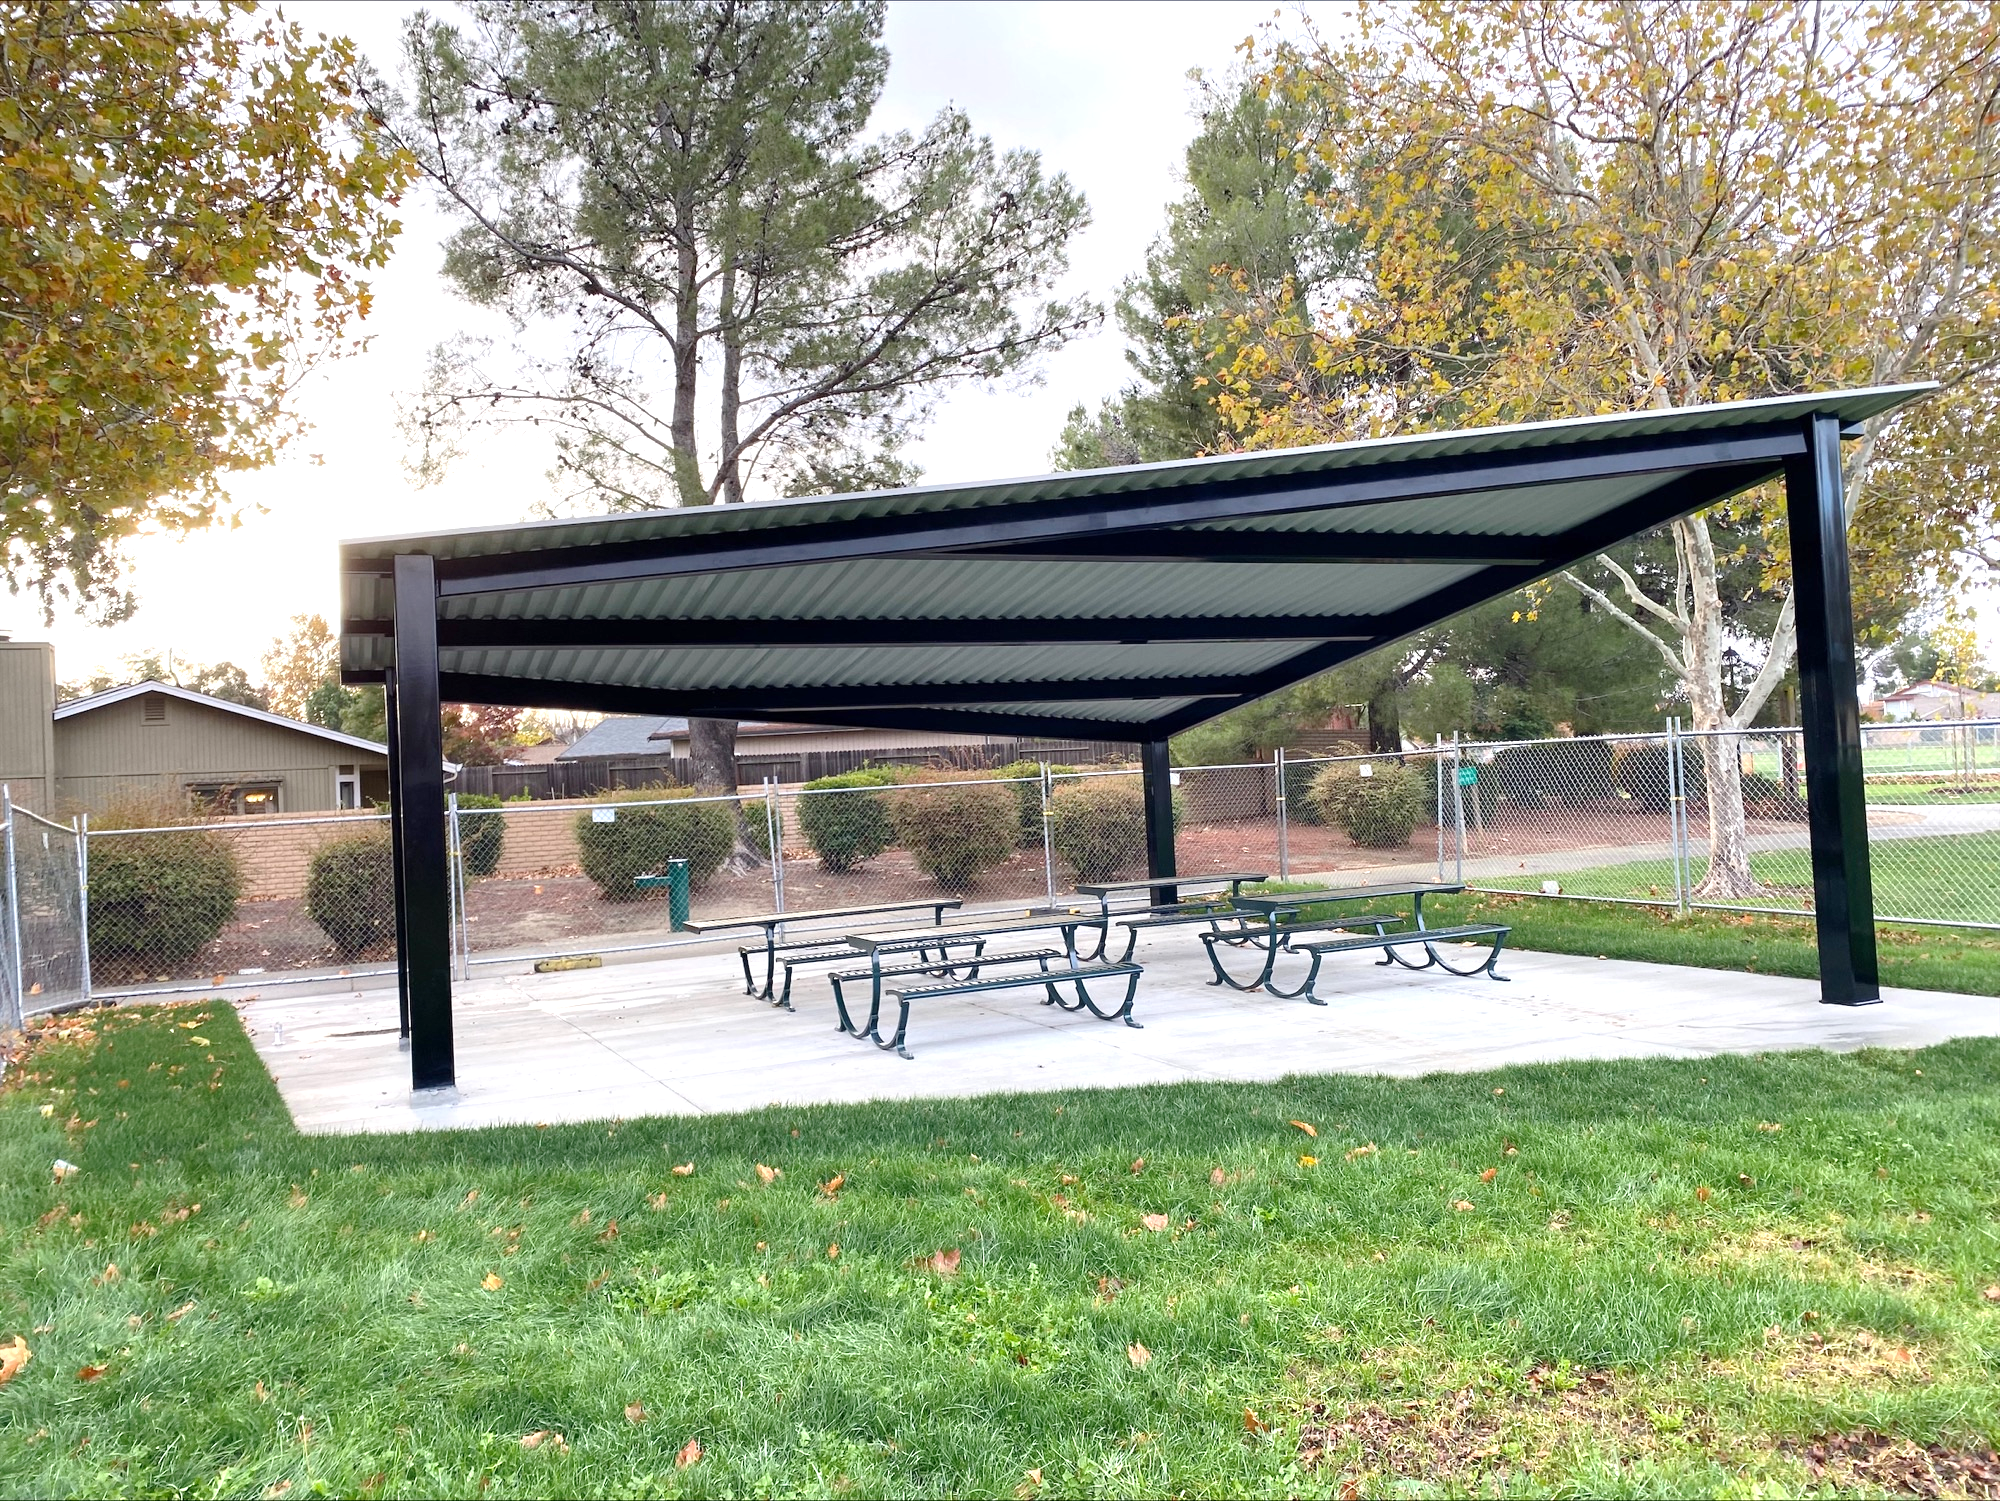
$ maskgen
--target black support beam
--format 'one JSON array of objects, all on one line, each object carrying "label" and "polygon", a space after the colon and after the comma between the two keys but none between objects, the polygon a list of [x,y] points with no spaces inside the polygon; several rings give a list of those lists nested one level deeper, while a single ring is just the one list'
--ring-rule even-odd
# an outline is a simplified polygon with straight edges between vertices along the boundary
[{"label": "black support beam", "polygon": [[1165,878],[1164,882],[1151,888],[1151,900],[1155,905],[1178,901],[1178,888],[1170,879],[1177,875],[1173,805],[1172,775],[1168,741],[1156,739],[1141,744],[1142,791],[1144,806],[1147,850],[1147,873],[1150,878]]},{"label": "black support beam", "polygon": [[1538,564],[1551,539],[1528,535],[1411,534],[1380,532],[1180,529],[1154,529],[1137,537],[1123,532],[1084,536],[1057,543],[1038,542],[921,553],[922,558],[1065,562],[1186,562],[1248,564],[1365,565],[1429,564],[1447,562]]},{"label": "black support beam", "polygon": [[1852,1005],[1879,1002],[1880,994],[1853,631],[1847,531],[1840,460],[1840,424],[1833,417],[1814,417],[1805,424],[1806,452],[1786,465],[1786,500],[1792,556],[1815,911],[1823,1003]]},{"label": "black support beam", "polygon": [[447,861],[433,560],[427,554],[397,556],[394,571],[397,628],[395,638],[396,744],[391,766],[392,816],[401,825],[403,912],[398,944],[408,976],[412,1085],[415,1090],[443,1089],[455,1085]]}]

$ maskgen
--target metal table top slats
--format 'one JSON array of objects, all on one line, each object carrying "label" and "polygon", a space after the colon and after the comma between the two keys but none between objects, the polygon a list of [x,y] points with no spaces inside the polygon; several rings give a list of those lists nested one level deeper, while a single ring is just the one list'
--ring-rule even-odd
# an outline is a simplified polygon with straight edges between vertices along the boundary
[{"label": "metal table top slats", "polygon": [[698,933],[750,927],[774,927],[789,923],[800,923],[928,909],[956,909],[962,905],[962,899],[933,899],[840,908],[814,909],[739,917],[688,921],[683,925],[687,931]]},{"label": "metal table top slats", "polygon": [[1461,883],[1413,883],[1383,884],[1361,887],[1330,887],[1276,894],[1240,895],[1235,898],[1236,906],[1248,912],[1273,913],[1336,901],[1359,900],[1378,900],[1399,896],[1423,896],[1456,894],[1466,890]]},{"label": "metal table top slats", "polygon": [[1261,872],[1230,872],[1192,876],[1153,877],[1112,882],[1075,883],[1074,889],[1078,894],[1103,898],[1122,891],[1146,890],[1165,884],[1171,884],[1181,888],[1229,884],[1234,885],[1269,880],[1269,873]]}]

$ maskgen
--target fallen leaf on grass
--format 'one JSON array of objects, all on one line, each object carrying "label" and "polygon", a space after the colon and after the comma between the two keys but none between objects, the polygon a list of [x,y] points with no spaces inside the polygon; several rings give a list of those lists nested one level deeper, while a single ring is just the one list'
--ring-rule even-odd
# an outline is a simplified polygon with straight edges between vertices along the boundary
[{"label": "fallen leaf on grass", "polygon": [[1706,1186],[1698,1186],[1695,1192],[1695,1196],[1699,1202],[1707,1203],[1712,1196],[1712,1191]]},{"label": "fallen leaf on grass", "polygon": [[504,1279],[496,1273],[489,1272],[482,1280],[480,1285],[485,1291],[496,1291],[504,1286]]},{"label": "fallen leaf on grass", "polygon": [[826,1253],[829,1260],[837,1260],[840,1254],[841,1249],[838,1243],[833,1243],[829,1245]]},{"label": "fallen leaf on grass", "polygon": [[260,1378],[253,1387],[253,1395],[256,1400],[261,1403],[269,1400],[269,1392]]},{"label": "fallen leaf on grass", "polygon": [[1219,1187],[1224,1185],[1226,1181],[1226,1174],[1220,1166],[1211,1170],[1210,1181],[1213,1186]]},{"label": "fallen leaf on grass", "polygon": [[1359,1481],[1354,1479],[1349,1479],[1343,1482],[1340,1492],[1340,1501],[1360,1501],[1361,1489]]},{"label": "fallen leaf on grass", "polygon": [[607,1227],[594,1238],[600,1242],[607,1242],[617,1237],[619,1233],[617,1221],[613,1219],[607,1223]]},{"label": "fallen leaf on grass", "polygon": [[468,1207],[478,1200],[480,1196],[480,1190],[473,1188],[467,1192],[461,1203],[461,1208]]},{"label": "fallen leaf on grass", "polygon": [[1989,1301],[2000,1302],[2000,1282],[1988,1286],[1984,1289],[1982,1295],[1985,1300]]},{"label": "fallen leaf on grass", "polygon": [[948,1278],[957,1276],[960,1267],[961,1255],[959,1248],[954,1247],[937,1251],[918,1263],[920,1269],[928,1270],[939,1276]]},{"label": "fallen leaf on grass", "polygon": [[821,1192],[830,1198],[837,1196],[845,1181],[844,1174],[836,1174],[833,1178],[819,1185]]},{"label": "fallen leaf on grass", "polygon": [[106,1365],[87,1365],[76,1371],[76,1379],[85,1382],[93,1382],[105,1374],[108,1369]]},{"label": "fallen leaf on grass", "polygon": [[1775,1134],[1783,1130],[1783,1123],[1771,1122],[1759,1122],[1756,1128],[1760,1133]]},{"label": "fallen leaf on grass", "polygon": [[196,1307],[196,1302],[191,1300],[164,1316],[167,1323],[176,1323]]},{"label": "fallen leaf on grass", "polygon": [[755,1166],[757,1175],[761,1182],[767,1185],[772,1183],[783,1175],[782,1170],[758,1162]]},{"label": "fallen leaf on grass", "polygon": [[1136,1368],[1144,1368],[1153,1357],[1151,1351],[1141,1343],[1134,1342],[1128,1346],[1127,1353],[1129,1362]]},{"label": "fallen leaf on grass", "polygon": [[566,1454],[569,1450],[569,1446],[561,1433],[550,1430],[539,1430],[523,1436],[520,1441],[520,1446],[525,1450],[533,1450],[546,1446]]},{"label": "fallen leaf on grass", "polygon": [[1738,1178],[1739,1185],[1747,1188],[1755,1186],[1756,1179],[1747,1174],[1739,1173]]},{"label": "fallen leaf on grass", "polygon": [[423,1229],[416,1233],[413,1239],[416,1243],[422,1244],[432,1242],[435,1238],[434,1233],[427,1229]]},{"label": "fallen leaf on grass", "polygon": [[1115,1277],[1100,1276],[1097,1281],[1098,1295],[1104,1303],[1110,1304],[1124,1287],[1122,1280]]},{"label": "fallen leaf on grass", "polygon": [[1318,1160],[1316,1156],[1309,1154],[1300,1154],[1298,1158],[1298,1162],[1300,1166],[1309,1168],[1317,1166]]},{"label": "fallen leaf on grass", "polygon": [[308,1196],[303,1193],[297,1184],[293,1184],[288,1199],[289,1206],[294,1209],[298,1209],[304,1207],[308,1201]]},{"label": "fallen leaf on grass", "polygon": [[703,1457],[704,1451],[698,1439],[691,1438],[677,1453],[674,1461],[677,1468],[685,1468],[696,1463]]},{"label": "fallen leaf on grass", "polygon": [[649,1196],[647,1202],[649,1208],[654,1211],[664,1211],[668,1206],[668,1195],[663,1191]]},{"label": "fallen leaf on grass", "polygon": [[1481,1172],[1480,1177],[1480,1181],[1488,1183],[1493,1182],[1497,1176],[1497,1167],[1488,1167]]},{"label": "fallen leaf on grass", "polygon": [[1309,1137],[1316,1138],[1318,1134],[1316,1127],[1304,1121],[1294,1119],[1287,1122],[1291,1125],[1301,1131]]},{"label": "fallen leaf on grass", "polygon": [[272,1483],[262,1494],[266,1501],[276,1501],[276,1498],[282,1497],[288,1493],[292,1487],[292,1482],[288,1479]]},{"label": "fallen leaf on grass", "polygon": [[9,1346],[0,1347],[0,1385],[7,1384],[32,1358],[32,1353],[23,1337],[16,1335]]},{"label": "fallen leaf on grass", "polygon": [[1344,1160],[1351,1162],[1360,1158],[1377,1155],[1379,1151],[1378,1147],[1372,1141],[1347,1151],[1344,1155]]},{"label": "fallen leaf on grass", "polygon": [[1475,1206],[1468,1200],[1461,1199],[1454,1202],[1453,1207],[1456,1211],[1463,1212],[1468,1212],[1474,1210]]},{"label": "fallen leaf on grass", "polygon": [[691,1176],[695,1170],[695,1163],[691,1162],[673,1166],[670,1170],[674,1176],[684,1177]]},{"label": "fallen leaf on grass", "polygon": [[1142,1217],[1141,1223],[1147,1229],[1153,1231],[1164,1231],[1170,1226],[1170,1218],[1163,1214],[1149,1214]]},{"label": "fallen leaf on grass", "polygon": [[625,1406],[624,1415],[627,1421],[634,1424],[644,1423],[647,1419],[647,1415],[642,1403],[636,1401]]},{"label": "fallen leaf on grass", "polygon": [[1038,1494],[1043,1482],[1042,1470],[1038,1467],[1027,1471],[1021,1484],[1016,1487],[1015,1495],[1023,1501]]},{"label": "fallen leaf on grass", "polygon": [[1130,1168],[1131,1174],[1135,1176],[1142,1174],[1146,1165],[1144,1157],[1142,1157],[1134,1160]]},{"label": "fallen leaf on grass", "polygon": [[1253,1433],[1262,1433],[1267,1431],[1267,1426],[1257,1415],[1253,1410],[1246,1407],[1243,1414],[1243,1420],[1246,1431]]}]

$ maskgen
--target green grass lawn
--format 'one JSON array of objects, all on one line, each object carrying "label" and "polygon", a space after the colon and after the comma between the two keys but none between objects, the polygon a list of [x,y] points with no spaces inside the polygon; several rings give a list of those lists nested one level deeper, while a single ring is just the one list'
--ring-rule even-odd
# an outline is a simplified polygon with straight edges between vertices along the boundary
[{"label": "green grass lawn", "polygon": [[[1875,840],[1871,846],[1871,865],[1877,911],[1897,916],[2000,924],[2000,838],[1988,832],[1968,835]],[[1558,879],[1566,892],[1599,896],[1673,898],[1674,876],[1671,860],[1653,859],[1554,873],[1479,879],[1481,884],[1535,890],[1544,879]],[[1743,902],[1751,906],[1794,907],[1809,902],[1812,879],[1809,849],[1757,852],[1750,857],[1753,874],[1771,890]],[[1707,870],[1706,854],[1697,853],[1690,861],[1690,880],[1698,882]]]},{"label": "green grass lawn", "polygon": [[[1345,1077],[770,1111],[738,1116],[374,1138],[298,1136],[227,1006],[89,1013],[11,1070],[0,1103],[0,1347],[21,1336],[33,1358],[0,1392],[0,1490],[12,1495],[1077,1494],[1804,1494],[1936,1473],[1963,1490],[1967,1455],[2000,1435],[2000,1178],[2000,1042],[1963,1042],[1927,1051],[1561,1065],[1406,1081]],[[1862,1432],[1852,1454],[1824,1436]]]}]

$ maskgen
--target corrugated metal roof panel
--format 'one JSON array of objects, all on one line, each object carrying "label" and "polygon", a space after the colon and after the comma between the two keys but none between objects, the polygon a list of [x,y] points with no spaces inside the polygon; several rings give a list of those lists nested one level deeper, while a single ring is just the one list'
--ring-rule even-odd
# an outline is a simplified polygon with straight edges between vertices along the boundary
[{"label": "corrugated metal roof panel", "polygon": [[720,532],[746,532],[770,526],[951,509],[972,505],[1015,505],[1047,499],[1128,494],[1214,482],[1335,472],[1378,465],[1769,425],[1824,412],[1854,423],[1895,407],[1933,387],[1916,384],[1431,433],[971,484],[932,485],[815,499],[675,510],[363,539],[345,545],[360,552],[423,551],[441,558]]}]

